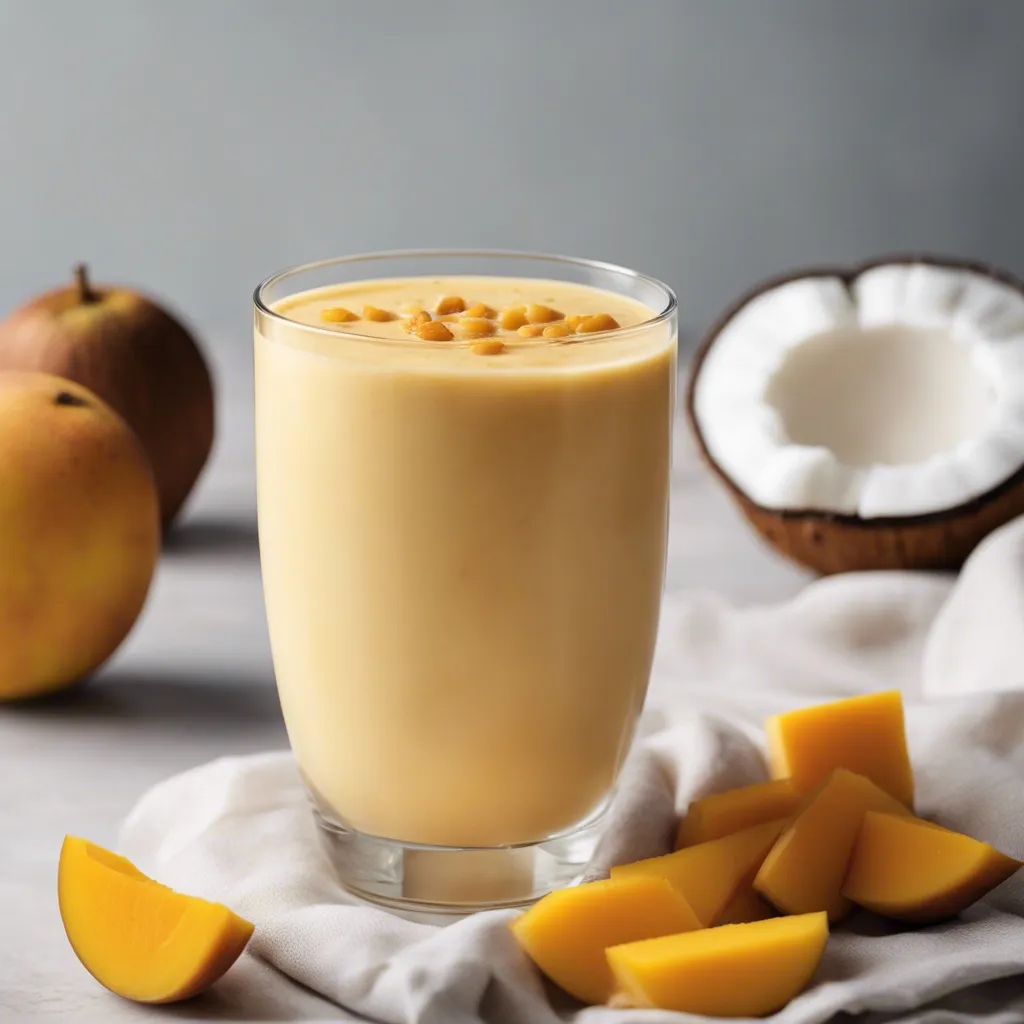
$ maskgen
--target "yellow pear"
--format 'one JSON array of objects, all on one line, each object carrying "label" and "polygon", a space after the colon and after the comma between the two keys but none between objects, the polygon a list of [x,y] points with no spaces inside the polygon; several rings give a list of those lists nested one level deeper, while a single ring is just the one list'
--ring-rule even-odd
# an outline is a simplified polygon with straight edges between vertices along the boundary
[{"label": "yellow pear", "polygon": [[84,677],[112,654],[132,627],[143,607],[160,549],[160,516],[157,492],[144,450],[129,426],[93,393],[74,382],[45,374],[12,372],[0,374],[0,701],[26,698],[61,689]]}]

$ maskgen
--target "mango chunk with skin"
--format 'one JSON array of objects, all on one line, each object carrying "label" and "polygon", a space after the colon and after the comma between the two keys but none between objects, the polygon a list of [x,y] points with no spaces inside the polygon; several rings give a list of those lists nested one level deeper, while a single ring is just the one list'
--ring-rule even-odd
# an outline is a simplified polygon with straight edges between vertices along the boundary
[{"label": "mango chunk with skin", "polygon": [[718,1017],[759,1017],[781,1009],[807,987],[822,957],[828,937],[827,915],[816,913],[733,925],[616,946],[607,950],[607,958],[623,1000],[642,1008],[653,1008]]},{"label": "mango chunk with skin", "polygon": [[733,789],[692,801],[678,828],[675,847],[679,849],[722,837],[765,822],[791,816],[804,797],[790,779],[777,779],[772,781]]},{"label": "mango chunk with skin", "polygon": [[791,914],[826,911],[832,922],[848,913],[851,905],[841,892],[852,855],[865,814],[870,811],[909,816],[907,808],[868,779],[844,769],[837,769],[786,828],[765,858],[754,880],[754,888],[780,911]]},{"label": "mango chunk with skin", "polygon": [[611,996],[613,981],[604,952],[608,946],[701,928],[701,924],[684,898],[663,879],[648,876],[592,882],[549,893],[512,923],[511,930],[521,946],[544,974],[582,1002],[594,1004],[604,1003]]},{"label": "mango chunk with skin", "polygon": [[777,916],[776,910],[754,890],[752,886],[746,886],[737,893],[730,902],[717,920],[713,922],[713,926],[718,926],[730,924],[748,923],[763,920]]},{"label": "mango chunk with skin", "polygon": [[866,777],[909,808],[913,806],[914,787],[905,734],[902,697],[899,691],[886,691],[799,709],[769,718],[766,723],[769,760],[772,776],[777,779],[791,778],[797,789],[806,794],[811,792],[825,780],[834,769],[843,768]]},{"label": "mango chunk with skin", "polygon": [[855,903],[885,917],[917,924],[933,922],[955,916],[1012,875],[1022,866],[1020,862],[980,841],[915,818],[869,812],[864,817],[843,889],[844,895]]},{"label": "mango chunk with skin", "polygon": [[189,998],[208,988],[223,975],[241,954],[253,931],[253,926],[220,904],[178,893],[148,878],[124,858],[78,837],[66,836],[61,851],[58,874],[58,896],[60,912],[68,940],[82,964],[100,984],[122,997],[145,1003],[166,1003]]},{"label": "mango chunk with skin", "polygon": [[683,849],[667,855],[613,867],[610,872],[613,879],[647,875],[666,879],[682,894],[702,924],[708,926],[718,919],[730,902],[743,887],[749,886],[759,867],[785,826],[786,819],[761,824],[725,837]]}]

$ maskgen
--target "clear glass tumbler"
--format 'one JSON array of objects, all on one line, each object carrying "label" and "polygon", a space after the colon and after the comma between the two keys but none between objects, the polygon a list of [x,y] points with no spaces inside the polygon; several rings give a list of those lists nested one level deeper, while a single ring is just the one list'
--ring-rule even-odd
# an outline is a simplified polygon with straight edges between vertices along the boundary
[{"label": "clear glass tumbler", "polygon": [[[627,269],[583,260],[502,252],[418,251],[347,257],[288,270],[266,280],[255,292],[255,396],[260,550],[274,667],[289,739],[335,865],[348,888],[371,900],[406,910],[455,912],[525,903],[577,876],[593,849],[645,696],[654,650],[665,564],[676,365],[676,301],[668,287]],[[308,322],[293,314],[308,293],[353,282],[428,278],[441,292],[453,277],[542,292],[539,302],[584,285],[647,307],[637,327],[514,345],[494,359],[473,356],[467,340],[373,339],[343,325]]]}]

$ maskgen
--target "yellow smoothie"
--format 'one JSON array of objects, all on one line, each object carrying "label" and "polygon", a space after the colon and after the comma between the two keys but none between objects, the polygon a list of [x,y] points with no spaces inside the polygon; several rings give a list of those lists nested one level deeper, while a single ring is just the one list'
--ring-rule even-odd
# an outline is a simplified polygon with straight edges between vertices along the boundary
[{"label": "yellow smoothie", "polygon": [[255,344],[258,492],[261,560],[274,665],[290,742],[305,778],[324,815],[359,831],[406,842],[455,846],[492,846],[532,842],[574,827],[603,805],[629,746],[647,686],[656,635],[665,557],[676,353],[675,333],[667,322],[635,329],[661,312],[614,293],[568,282],[494,277],[416,277],[339,285],[289,296],[258,317]]}]

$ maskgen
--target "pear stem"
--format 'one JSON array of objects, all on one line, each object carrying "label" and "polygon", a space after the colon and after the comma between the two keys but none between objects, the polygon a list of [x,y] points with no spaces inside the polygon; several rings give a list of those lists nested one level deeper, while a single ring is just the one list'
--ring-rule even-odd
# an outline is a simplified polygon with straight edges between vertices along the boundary
[{"label": "pear stem", "polygon": [[75,266],[73,271],[78,290],[80,302],[86,304],[95,303],[98,299],[98,295],[93,289],[89,280],[87,265],[80,263]]}]

